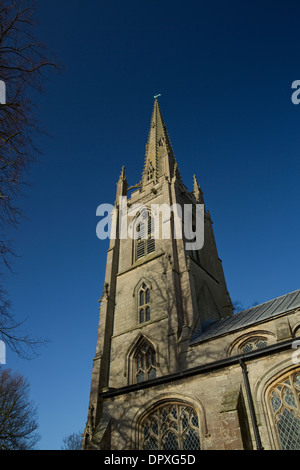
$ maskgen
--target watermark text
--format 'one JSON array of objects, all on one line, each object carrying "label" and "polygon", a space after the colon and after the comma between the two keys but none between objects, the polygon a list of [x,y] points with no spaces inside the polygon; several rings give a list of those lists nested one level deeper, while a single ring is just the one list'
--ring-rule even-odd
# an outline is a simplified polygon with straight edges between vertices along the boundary
[{"label": "watermark text", "polygon": [[128,205],[127,196],[121,196],[119,199],[118,209],[111,204],[102,204],[97,207],[96,215],[102,218],[97,225],[96,230],[97,237],[102,240],[109,238],[112,239],[128,239],[137,240],[142,239],[146,240],[150,238],[157,239],[171,239],[172,235],[176,239],[184,239],[186,250],[200,250],[204,244],[204,204],[185,204],[182,206],[174,203],[171,207],[167,204],[153,204],[148,208],[141,204]]}]

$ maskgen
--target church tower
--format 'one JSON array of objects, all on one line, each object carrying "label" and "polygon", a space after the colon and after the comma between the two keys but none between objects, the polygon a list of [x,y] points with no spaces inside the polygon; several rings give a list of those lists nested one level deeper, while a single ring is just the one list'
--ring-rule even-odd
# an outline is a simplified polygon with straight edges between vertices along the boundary
[{"label": "church tower", "polygon": [[[205,206],[203,193],[195,175],[191,192],[183,183],[157,99],[155,99],[150,126],[143,169],[140,182],[134,186],[128,187],[125,170],[123,166],[117,185],[114,213],[116,224],[116,237],[111,237],[108,251],[104,286],[101,302],[97,346],[93,366],[88,419],[84,436],[84,448],[112,449],[135,448],[134,430],[129,431],[131,424],[113,417],[113,399],[105,398],[105,393],[122,390],[124,410],[128,405],[129,395],[125,392],[130,390],[130,409],[142,410],[143,400],[140,395],[136,402],[134,397],[159,379],[172,376],[189,367],[187,360],[190,340],[198,332],[210,323],[232,315],[232,305],[227,289],[221,261],[218,256],[210,213]],[[196,224],[197,205],[202,205],[204,216],[204,245],[199,249],[190,248],[186,236],[176,237],[174,210],[166,210],[157,214],[157,208],[181,208],[183,213],[186,206],[191,208],[192,226]],[[127,225],[135,236],[120,237],[120,212],[128,211]],[[127,444],[122,443],[122,424],[128,435]],[[119,425],[118,437],[112,437],[117,420]],[[141,206],[141,211],[130,212],[137,204]],[[159,236],[154,236],[157,222],[159,221]],[[185,235],[184,226],[187,221],[181,220],[181,230]],[[167,234],[169,226],[169,237],[161,236],[163,228]]]}]

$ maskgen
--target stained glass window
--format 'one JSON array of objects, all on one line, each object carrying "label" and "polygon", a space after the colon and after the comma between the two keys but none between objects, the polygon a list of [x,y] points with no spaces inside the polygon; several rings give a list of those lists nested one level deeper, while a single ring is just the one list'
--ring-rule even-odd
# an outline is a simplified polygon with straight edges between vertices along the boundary
[{"label": "stained glass window", "polygon": [[199,420],[195,408],[179,403],[163,404],[157,408],[142,421],[142,439],[141,448],[144,450],[200,450]]},{"label": "stained glass window", "polygon": [[269,397],[274,419],[282,449],[285,450],[300,450],[300,370],[288,374],[271,388]]}]

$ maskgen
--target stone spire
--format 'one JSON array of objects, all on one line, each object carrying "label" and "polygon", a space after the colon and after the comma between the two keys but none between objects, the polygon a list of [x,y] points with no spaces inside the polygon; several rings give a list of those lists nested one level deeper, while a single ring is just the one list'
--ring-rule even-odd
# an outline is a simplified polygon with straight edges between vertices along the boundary
[{"label": "stone spire", "polygon": [[[142,179],[142,187],[152,182],[156,183],[159,179],[163,175],[171,180],[174,174],[174,168],[176,163],[173,151],[157,99],[155,99],[147,145],[146,146],[146,153],[145,164]],[[176,170],[178,174],[178,169],[176,169]]]}]

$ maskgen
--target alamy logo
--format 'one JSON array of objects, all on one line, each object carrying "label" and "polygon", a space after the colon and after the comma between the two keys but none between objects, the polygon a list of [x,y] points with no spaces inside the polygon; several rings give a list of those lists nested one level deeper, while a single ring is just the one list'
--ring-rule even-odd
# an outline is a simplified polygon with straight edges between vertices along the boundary
[{"label": "alamy logo", "polygon": [[97,225],[96,232],[99,239],[103,240],[108,238],[113,239],[125,239],[130,238],[134,240],[153,238],[154,239],[170,239],[172,230],[175,239],[185,239],[185,246],[187,250],[200,250],[204,244],[204,204],[184,204],[183,207],[177,203],[171,206],[167,204],[152,204],[149,208],[141,204],[137,204],[129,205],[126,196],[122,196],[119,199],[118,212],[112,204],[102,204],[97,208],[96,215],[102,218]]},{"label": "alamy logo", "polygon": [[0,341],[0,365],[5,365],[6,363],[6,347],[4,342],[2,341]]},{"label": "alamy logo", "polygon": [[0,80],[0,104],[6,104],[6,85],[4,81]]}]

